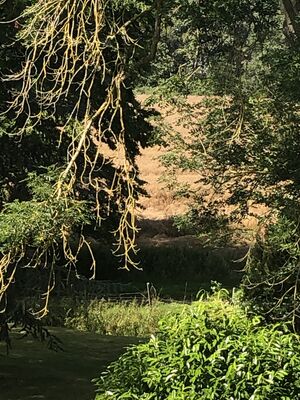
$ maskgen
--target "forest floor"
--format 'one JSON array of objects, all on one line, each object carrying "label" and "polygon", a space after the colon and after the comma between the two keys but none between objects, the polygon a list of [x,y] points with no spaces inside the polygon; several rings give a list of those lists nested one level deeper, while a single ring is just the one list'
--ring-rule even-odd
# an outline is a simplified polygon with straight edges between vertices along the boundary
[{"label": "forest floor", "polygon": [[0,400],[90,400],[94,398],[95,388],[91,381],[93,377],[98,377],[100,372],[111,362],[119,357],[126,347],[140,341],[136,338],[128,337],[103,336],[90,333],[74,331],[61,328],[49,329],[62,340],[64,351],[55,352],[48,349],[45,343],[41,343],[31,338],[20,339],[20,334],[12,333],[13,348],[7,357],[4,343],[0,343]]}]

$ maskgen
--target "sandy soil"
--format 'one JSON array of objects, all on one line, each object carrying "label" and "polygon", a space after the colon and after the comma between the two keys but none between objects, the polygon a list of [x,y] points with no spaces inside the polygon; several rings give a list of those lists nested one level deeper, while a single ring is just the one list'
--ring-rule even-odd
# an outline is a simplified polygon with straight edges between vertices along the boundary
[{"label": "sandy soil", "polygon": [[[150,148],[142,149],[141,154],[137,159],[137,163],[140,171],[140,178],[146,182],[145,188],[150,197],[142,198],[140,202],[142,207],[139,211],[140,218],[158,220],[165,220],[175,215],[184,213],[188,207],[188,202],[174,198],[174,192],[168,190],[165,183],[161,182],[161,178],[165,170],[159,159],[167,150],[160,146],[155,146]],[[188,138],[189,136],[189,131],[188,127],[184,127],[180,121],[181,115],[177,112],[172,112],[168,109],[163,109],[157,105],[153,107],[162,114],[164,121],[170,128],[171,133],[178,133],[182,136]],[[198,174],[190,172],[181,172],[177,178],[182,182],[196,182],[199,178]],[[189,96],[189,101],[192,105],[201,101],[201,96]],[[141,95],[137,98],[143,103],[147,97],[146,95]]]}]

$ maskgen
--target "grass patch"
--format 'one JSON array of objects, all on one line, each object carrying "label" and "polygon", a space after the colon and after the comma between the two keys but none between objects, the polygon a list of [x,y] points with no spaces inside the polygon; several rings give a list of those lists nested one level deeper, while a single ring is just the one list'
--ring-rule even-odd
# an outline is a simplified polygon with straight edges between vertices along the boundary
[{"label": "grass patch", "polygon": [[50,315],[47,321],[47,325],[57,325],[69,328],[96,333],[103,335],[128,336],[146,337],[156,332],[158,328],[159,320],[166,315],[180,312],[185,306],[184,304],[174,303],[167,304],[155,301],[152,306],[140,304],[136,302],[117,303],[100,300],[78,300],[70,298],[52,299],[50,307]]},{"label": "grass patch", "polygon": [[47,349],[46,345],[29,338],[17,340],[20,336],[17,332],[12,334],[13,344],[13,351],[6,357],[4,344],[0,342],[0,385],[1,389],[0,396],[1,400],[31,400],[35,399],[48,400],[92,400],[94,396],[94,387],[90,380],[100,371],[104,369],[110,362],[118,358],[128,345],[139,342],[136,338],[128,337],[105,337],[95,334],[76,332],[66,329],[57,328],[50,331],[56,335],[64,342],[64,352],[56,353]]}]

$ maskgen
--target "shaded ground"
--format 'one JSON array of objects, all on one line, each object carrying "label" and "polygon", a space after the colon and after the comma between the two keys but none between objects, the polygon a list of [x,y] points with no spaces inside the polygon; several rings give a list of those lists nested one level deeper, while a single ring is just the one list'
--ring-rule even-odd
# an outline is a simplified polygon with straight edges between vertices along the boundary
[{"label": "shaded ground", "polygon": [[5,344],[0,343],[0,400],[32,400],[36,399],[47,400],[94,400],[94,389],[91,379],[98,376],[100,371],[104,369],[109,363],[117,358],[127,346],[138,341],[137,338],[105,336],[68,330],[60,328],[50,330],[64,342],[64,352],[56,353],[47,349],[46,345],[40,343],[29,338],[18,340],[21,335],[13,334],[13,350],[6,356]]}]

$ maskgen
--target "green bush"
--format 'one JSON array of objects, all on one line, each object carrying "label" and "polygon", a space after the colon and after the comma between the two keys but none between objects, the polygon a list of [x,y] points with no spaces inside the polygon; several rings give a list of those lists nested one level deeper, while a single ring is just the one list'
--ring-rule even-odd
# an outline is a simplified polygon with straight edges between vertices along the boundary
[{"label": "green bush", "polygon": [[220,299],[213,298],[197,303],[179,315],[172,315],[162,321],[159,333],[148,342],[132,347],[117,361],[111,364],[106,372],[102,373],[100,377],[94,380],[97,386],[96,400],[136,399],[141,400],[171,400],[190,399],[246,400],[297,399],[300,394],[300,344],[297,336],[288,332],[284,325],[262,326],[258,318],[249,321],[242,309]]}]

